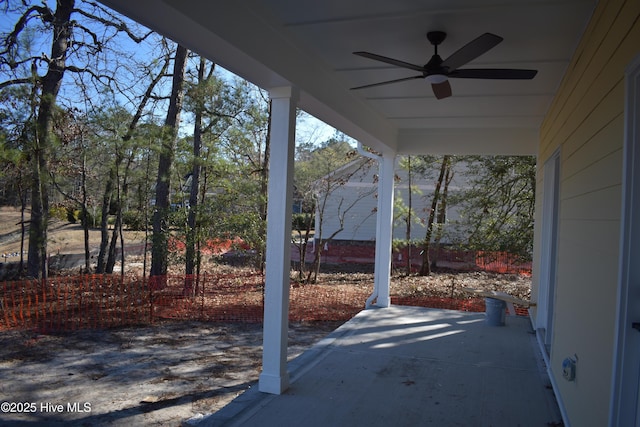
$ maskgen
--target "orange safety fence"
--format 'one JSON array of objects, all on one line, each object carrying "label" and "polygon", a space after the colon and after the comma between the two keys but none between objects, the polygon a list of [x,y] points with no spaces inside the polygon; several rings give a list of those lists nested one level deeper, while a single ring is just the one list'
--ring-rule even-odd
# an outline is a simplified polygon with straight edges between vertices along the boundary
[{"label": "orange safety fence", "polygon": [[45,281],[37,280],[10,281],[1,283],[0,304],[0,329],[29,328],[45,331],[71,330],[109,327],[150,322],[149,313],[146,308],[149,304],[150,293],[143,280],[136,279],[123,281],[119,277],[106,275],[86,275],[70,277],[57,277]]},{"label": "orange safety fence", "polygon": [[[476,270],[504,274],[515,274],[531,276],[533,262],[521,260],[518,256],[506,252],[459,250],[448,248],[430,248],[430,256],[432,261],[437,259],[437,267],[461,271],[470,270]],[[405,268],[407,264],[408,251],[407,247],[394,251],[392,264],[395,269]],[[421,248],[413,245],[411,255],[411,261],[412,271],[419,271],[423,261]],[[334,249],[334,253],[340,250],[351,254],[355,253],[362,259],[368,259],[373,260],[374,253],[373,248],[369,247],[370,254],[364,256],[364,249],[360,248],[356,250],[348,247]]]},{"label": "orange safety fence", "polygon": [[150,311],[152,319],[170,319],[252,323],[261,322],[263,317],[263,276],[258,272],[249,272],[244,273],[226,274],[206,274],[190,276],[175,276],[163,277],[164,282],[159,287],[156,282],[152,287],[152,295]]},{"label": "orange safety fence", "polygon": [[13,329],[33,329],[44,332],[115,327],[150,323],[161,319],[204,320],[230,322],[261,322],[263,316],[262,275],[258,273],[245,274],[185,276],[166,276],[147,278],[113,275],[97,275],[63,276],[42,280],[9,281],[0,283],[0,330]]},{"label": "orange safety fence", "polygon": [[532,269],[532,265],[531,261],[522,261],[516,256],[506,252],[489,252],[477,251],[475,254],[475,263],[481,270],[499,273],[503,273],[518,274],[530,276]]},{"label": "orange safety fence", "polygon": [[[0,331],[9,329],[34,330],[41,332],[70,331],[81,329],[94,329],[147,324],[164,319],[221,322],[262,323],[264,310],[264,276],[258,272],[247,271],[233,274],[204,274],[197,276],[165,276],[150,278],[127,276],[96,275],[66,276],[42,280],[9,281],[0,283]],[[293,282],[290,291],[289,321],[346,321],[362,310],[372,290],[372,284],[316,284],[300,285]],[[392,304],[419,306],[481,312],[485,310],[483,298],[458,298],[404,297],[392,296]]]}]

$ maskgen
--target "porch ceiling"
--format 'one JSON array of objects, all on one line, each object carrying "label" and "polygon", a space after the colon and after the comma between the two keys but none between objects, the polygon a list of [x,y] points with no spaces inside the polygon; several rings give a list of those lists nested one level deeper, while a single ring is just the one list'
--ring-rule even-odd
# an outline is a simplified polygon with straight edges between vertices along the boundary
[{"label": "porch ceiling", "polygon": [[[300,90],[300,108],[377,150],[418,153],[536,154],[538,130],[595,5],[596,0],[358,0],[241,0],[229,2],[213,2],[209,0],[100,0],[106,4],[205,56],[240,76],[266,89],[292,84]],[[422,79],[355,91],[351,87],[415,75],[416,73],[353,55],[353,51],[368,51],[421,65],[427,62],[433,52],[425,33],[434,30],[446,31],[449,35],[438,50],[443,59],[471,40],[488,31],[504,38],[502,43],[469,64],[466,68],[532,68],[540,70],[534,80],[524,81],[450,79],[454,96],[438,101],[433,95],[429,84]]]}]

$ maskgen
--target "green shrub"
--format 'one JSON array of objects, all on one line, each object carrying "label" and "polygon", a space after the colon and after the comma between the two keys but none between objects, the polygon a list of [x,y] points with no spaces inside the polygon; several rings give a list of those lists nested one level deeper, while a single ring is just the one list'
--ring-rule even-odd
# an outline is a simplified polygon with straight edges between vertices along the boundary
[{"label": "green shrub", "polygon": [[72,208],[68,207],[64,210],[66,210],[66,219],[69,223],[74,224],[78,221],[80,215],[80,211]]},{"label": "green shrub", "polygon": [[292,224],[293,230],[302,230],[302,231],[306,230],[308,222],[310,222],[311,227],[309,228],[313,229],[315,224],[314,223],[314,218],[312,214],[308,213],[294,213],[292,216]]},{"label": "green shrub", "polygon": [[148,224],[145,224],[144,217],[144,213],[140,211],[135,210],[131,211],[125,211],[122,218],[124,226],[130,230],[141,231],[146,229]]},{"label": "green shrub", "polygon": [[63,221],[67,220],[67,211],[65,207],[61,205],[55,205],[50,207],[49,212],[49,217],[52,218],[58,219]]},{"label": "green shrub", "polygon": [[[90,228],[99,225],[96,219],[90,211],[86,211],[86,222]],[[83,215],[81,210],[77,213],[78,220],[82,221],[83,219]]]}]

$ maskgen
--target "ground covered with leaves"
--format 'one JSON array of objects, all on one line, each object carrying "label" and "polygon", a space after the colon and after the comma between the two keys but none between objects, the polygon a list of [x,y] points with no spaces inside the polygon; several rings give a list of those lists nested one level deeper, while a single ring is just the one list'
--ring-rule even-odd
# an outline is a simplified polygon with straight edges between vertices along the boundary
[{"label": "ground covered with leaves", "polygon": [[454,298],[466,298],[470,296],[462,288],[467,288],[491,291],[503,292],[520,299],[529,301],[531,293],[531,276],[512,274],[501,274],[482,271],[464,272],[449,271],[451,272],[437,272],[428,276],[396,276],[392,278],[391,287],[391,294],[401,296],[432,296]]}]

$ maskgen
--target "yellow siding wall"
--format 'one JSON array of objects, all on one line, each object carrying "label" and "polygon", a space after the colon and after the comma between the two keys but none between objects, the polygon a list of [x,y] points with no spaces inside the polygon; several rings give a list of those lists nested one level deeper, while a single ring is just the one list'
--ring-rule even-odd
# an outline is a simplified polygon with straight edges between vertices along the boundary
[{"label": "yellow siding wall", "polygon": [[[554,151],[560,147],[560,175],[557,285],[550,367],[572,426],[607,426],[612,371],[618,266],[622,163],[622,151],[624,135],[624,69],[640,51],[640,0],[600,1],[577,49],[563,81],[542,125],[538,164],[540,169]],[[578,360],[576,382],[567,382],[561,376],[561,364],[564,357],[576,355]],[[536,228],[535,247],[540,248],[540,217],[538,213]],[[543,190],[542,170],[538,170],[538,190]],[[540,267],[540,249],[534,255],[534,266]],[[537,297],[536,283],[540,272],[534,271],[534,298]],[[541,212],[542,194],[537,194],[537,213]]]}]

